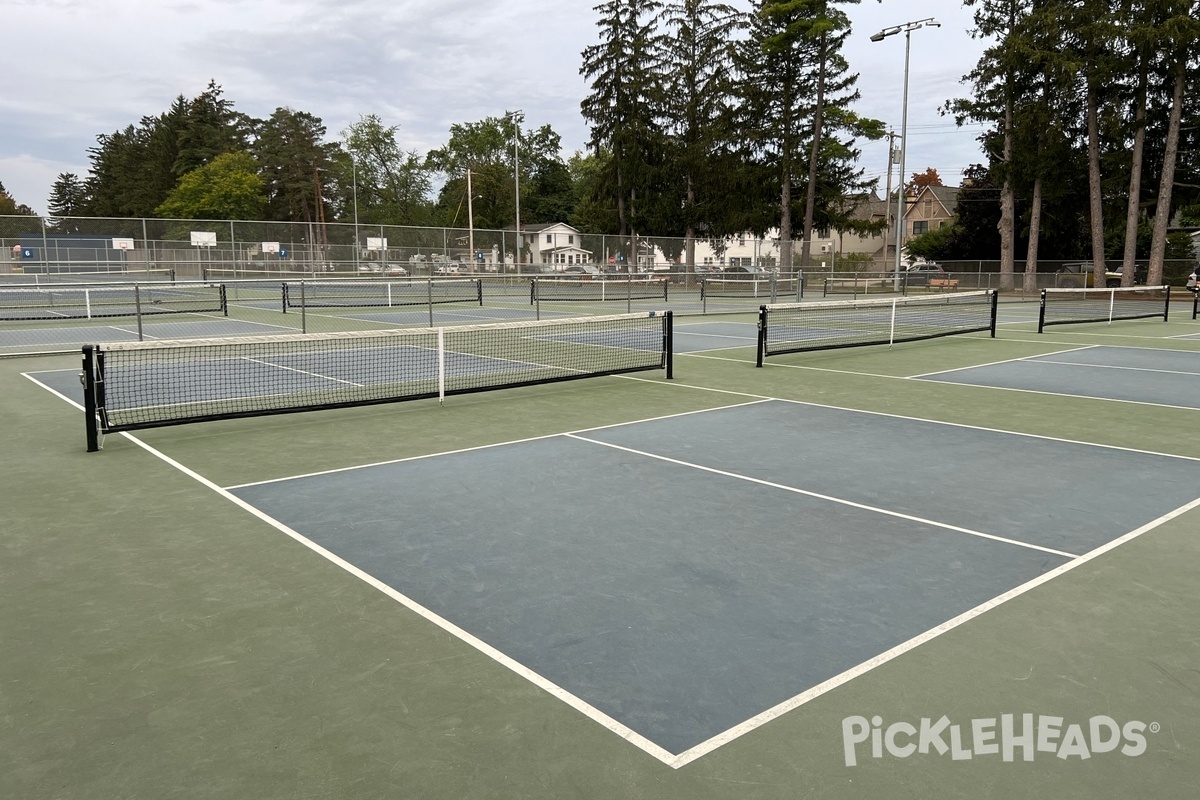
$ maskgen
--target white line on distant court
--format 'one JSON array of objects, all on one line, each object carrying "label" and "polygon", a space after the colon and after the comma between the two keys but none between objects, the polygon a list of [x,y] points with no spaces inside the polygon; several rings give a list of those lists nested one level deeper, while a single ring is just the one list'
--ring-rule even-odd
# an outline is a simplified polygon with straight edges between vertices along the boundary
[{"label": "white line on distant court", "polygon": [[1083,399],[1101,402],[1133,405],[1196,411],[1196,407],[1137,400],[1132,400],[1091,395],[1086,395],[1030,389],[1018,387],[1009,387],[984,384],[978,384],[961,381],[921,379],[934,383],[978,389],[1023,393],[1046,396],[1060,397],[1078,400]]},{"label": "white line on distant court", "polygon": [[[873,415],[896,419],[914,421],[934,425],[940,425],[1061,443],[1189,461],[1200,461],[1200,457],[1154,451],[1109,444],[1071,439],[937,419],[932,419],[859,408],[832,405],[788,398],[784,398],[685,384],[674,381],[668,384],[675,387],[739,395],[764,400],[771,400],[847,412]],[[864,373],[848,373],[848,374],[908,381],[911,378]],[[930,381],[942,385],[964,386],[972,388],[994,388],[943,381]],[[1074,399],[1105,400],[1105,398],[1089,398],[1073,395],[1064,395]],[[1135,403],[1136,401],[1112,401],[1111,402]],[[823,371],[839,371],[814,368]],[[733,359],[716,359],[721,360],[737,360]]]},{"label": "white line on distant court", "polygon": [[1054,355],[1101,347],[1101,345],[1082,345],[1064,350],[1053,351],[1049,353],[1027,356],[1022,356],[963,367],[958,367],[932,372],[906,376],[908,379],[917,380],[926,378],[930,376],[938,375],[1006,364],[1041,358],[1048,355]]},{"label": "white line on distant court", "polygon": [[1191,371],[1159,369],[1103,364],[1097,364],[1082,362],[1051,360],[1040,357],[1021,359],[1033,363],[1059,365],[1076,366],[1099,369],[1124,370],[1138,372],[1144,372],[1177,375],[1194,376],[1200,376],[1200,371],[1195,372]]}]

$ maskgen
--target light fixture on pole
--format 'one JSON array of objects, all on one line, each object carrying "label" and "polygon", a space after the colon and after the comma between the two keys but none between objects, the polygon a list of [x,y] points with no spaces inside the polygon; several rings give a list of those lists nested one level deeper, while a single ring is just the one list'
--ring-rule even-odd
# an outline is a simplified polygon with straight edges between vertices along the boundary
[{"label": "light fixture on pole", "polygon": [[896,227],[895,282],[899,284],[901,271],[901,248],[905,223],[904,206],[906,194],[904,173],[907,142],[907,121],[909,70],[911,31],[926,27],[940,27],[940,23],[933,18],[929,18],[884,29],[870,37],[871,42],[879,42],[889,36],[904,32],[906,39],[902,109],[902,120],[900,141],[899,176],[897,194],[897,222]]},{"label": "light fixture on pole", "polygon": [[515,233],[516,237],[515,254],[515,262],[519,271],[521,260],[522,240],[520,222],[519,160],[518,152],[519,138],[519,124],[523,117],[523,110],[519,109],[512,112],[506,112],[506,118],[512,119],[513,125],[514,186],[515,190]]}]

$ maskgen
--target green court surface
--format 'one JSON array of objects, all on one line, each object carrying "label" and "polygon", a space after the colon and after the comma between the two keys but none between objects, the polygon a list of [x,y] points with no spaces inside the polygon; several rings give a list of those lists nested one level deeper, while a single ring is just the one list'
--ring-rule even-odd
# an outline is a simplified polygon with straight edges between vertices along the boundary
[{"label": "green court surface", "polygon": [[[657,752],[564,693],[403,599],[366,570],[331,557],[239,496],[239,487],[404,460],[423,480],[370,484],[370,507],[424,527],[433,491],[468,498],[485,487],[470,466],[473,449],[705,413],[765,400],[866,412],[861,418],[930,421],[928,442],[885,481],[874,475],[881,447],[869,433],[788,453],[805,431],[761,432],[764,459],[785,473],[790,458],[843,477],[847,488],[822,491],[840,502],[897,509],[903,492],[922,502],[986,506],[998,529],[1012,519],[1049,536],[1097,512],[1098,497],[1115,506],[1143,502],[1121,480],[1043,461],[1030,474],[1065,485],[1065,500],[1050,507],[1041,488],[1022,482],[1022,459],[1048,447],[1086,445],[1135,467],[1160,456],[1190,482],[1200,466],[1200,323],[1172,310],[1172,319],[1063,326],[1037,335],[1035,304],[1001,304],[999,331],[920,342],[773,356],[756,369],[752,315],[676,316],[674,380],[654,371],[394,404],[192,424],[107,436],[102,452],[86,453],[83,412],[42,384],[70,394],[81,362],[78,354],[0,358],[0,421],[6,432],[0,464],[0,797],[5,798],[618,798],[757,800],[761,798],[1191,798],[1200,782],[1200,579],[1200,484],[1169,487],[1185,500],[1154,509],[1094,550],[1049,561],[1041,576],[945,620],[690,751]],[[525,518],[536,529],[553,499],[579,496],[554,483],[576,474],[534,460],[520,461],[508,495],[479,494],[496,507],[462,517]],[[1058,353],[1089,353],[1068,365],[1059,391],[1006,383],[1008,371],[969,382],[940,373],[1030,362],[1049,369]],[[605,537],[605,507],[655,503],[655,483],[643,477],[622,494],[606,483],[580,523]],[[710,515],[729,552],[704,544],[714,574],[734,561],[747,512],[735,499]],[[1017,434],[991,469],[986,456],[953,461],[964,432]],[[888,555],[865,555],[875,530],[836,529],[847,561],[883,571]],[[839,585],[838,607],[885,601],[857,575]],[[682,462],[708,445],[650,426]],[[1081,391],[1080,361],[1104,373]],[[479,538],[481,567],[502,544]],[[689,611],[702,637],[705,607]],[[1140,389],[1117,400],[1109,387]]]}]

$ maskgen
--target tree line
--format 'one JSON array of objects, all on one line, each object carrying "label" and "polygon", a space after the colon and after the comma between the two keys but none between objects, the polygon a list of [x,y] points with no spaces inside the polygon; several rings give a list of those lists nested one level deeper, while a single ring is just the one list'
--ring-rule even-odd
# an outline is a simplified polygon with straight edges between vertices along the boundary
[{"label": "tree line", "polygon": [[[855,209],[880,187],[858,167],[858,141],[882,138],[885,123],[856,115],[857,79],[842,51],[851,27],[845,8],[860,0],[760,0],[739,5],[708,0],[603,0],[595,6],[597,39],[582,51],[579,71],[589,85],[580,110],[591,131],[586,151],[562,157],[560,136],[549,126],[527,127],[518,112],[451,126],[447,144],[422,155],[398,146],[398,129],[368,114],[331,139],[319,117],[283,107],[264,120],[238,112],[214,81],[196,98],[179,97],[166,112],[96,138],[88,176],[58,175],[49,202],[51,215],[270,220],[465,227],[468,201],[476,228],[503,228],[515,222],[518,185],[522,224],[563,221],[588,232],[693,239],[779,231],[782,263],[808,264],[810,240],[821,230],[872,232],[887,222],[862,219]],[[1198,0],[963,0],[976,11],[974,35],[990,43],[964,83],[968,97],[947,99],[943,111],[960,122],[985,123],[980,143],[986,161],[965,172],[955,224],[912,239],[909,252],[936,258],[1001,258],[1002,270],[1012,274],[1019,247],[1029,270],[1043,257],[1093,256],[1100,271],[1106,258],[1147,258],[1160,265],[1167,250],[1166,222],[1177,212],[1200,218],[1200,104],[1195,104]]]},{"label": "tree line", "polygon": [[[981,121],[989,127],[981,139],[988,167],[976,166],[964,177],[956,225],[914,240],[909,247],[929,256],[999,254],[1002,273],[1011,276],[1019,252],[1025,262],[1024,288],[1032,290],[1038,256],[1067,257],[1089,254],[1096,283],[1101,286],[1107,261],[1120,261],[1125,286],[1135,279],[1135,260],[1148,259],[1147,283],[1160,284],[1165,258],[1193,258],[1187,236],[1167,237],[1172,219],[1200,227],[1200,103],[1195,102],[1200,75],[1200,3],[1195,0],[964,0],[973,9],[977,35],[992,40],[966,81],[971,96],[947,101],[944,110],[960,121]],[[1011,288],[1013,276],[1001,284]]]}]

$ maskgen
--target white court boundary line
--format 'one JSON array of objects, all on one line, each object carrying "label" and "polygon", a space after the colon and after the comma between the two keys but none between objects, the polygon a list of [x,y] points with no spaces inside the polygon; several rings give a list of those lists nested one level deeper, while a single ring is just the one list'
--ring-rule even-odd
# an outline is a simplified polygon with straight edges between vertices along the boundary
[{"label": "white court boundary line", "polygon": [[[1049,364],[1102,369],[1127,370],[1131,371],[1196,376],[1200,373],[1185,371],[1059,360],[1052,357],[1089,350],[1124,350],[1138,352],[1183,354],[1187,356],[1200,356],[1196,351],[1170,348],[1147,348],[1100,344],[1090,344],[1047,353],[1017,357],[963,367],[958,367],[908,376],[912,380],[925,380],[939,376],[1013,363]],[[1117,398],[1099,398],[1088,395],[1064,395],[1068,396],[1115,400]],[[957,383],[953,381],[938,380],[943,383]],[[1018,388],[994,386],[990,388]],[[964,384],[969,385],[984,386],[980,384]],[[1145,401],[1125,401],[1129,402],[1147,402]]]},{"label": "white court boundary line", "polygon": [[[324,558],[540,688],[672,769],[679,769],[747,733],[973,619],[1200,506],[1199,498],[1081,556],[1059,553],[1071,560],[928,630],[821,683],[679,754],[671,753],[532,670],[294,530],[129,433],[121,431],[120,436]],[[758,397],[750,402],[653,418],[665,419],[752,405],[772,400],[854,413],[864,413],[887,417],[1112,449],[1200,461],[1192,458],[999,430],[777,398]],[[552,434],[518,441],[530,441],[564,436],[624,450],[629,449],[569,434]],[[25,372],[25,377],[81,410],[82,405],[64,396]],[[583,432],[638,424],[645,419],[587,429]],[[518,442],[506,442],[450,452],[465,452]],[[384,464],[443,455],[439,453],[379,463]],[[365,468],[358,466],[328,471],[337,472]],[[273,483],[292,478],[282,478],[262,483]]]},{"label": "white court boundary line", "polygon": [[1160,369],[1103,364],[1092,364],[1084,362],[1079,362],[1056,360],[1051,360],[1041,357],[1022,359],[1022,361],[1037,364],[1045,364],[1083,367],[1091,369],[1103,369],[1176,375],[1200,377],[1200,371],[1195,372],[1179,370]]},{"label": "white court boundary line", "polygon": [[676,756],[553,682],[385,583],[328,550],[158,450],[125,431],[122,436],[160,460],[209,489],[253,516],[271,526],[330,562],[493,660],[665,764],[670,765]]},{"label": "white court boundary line", "polygon": [[[1007,391],[1110,403],[1115,403],[1192,411],[1197,411],[1194,407],[1090,395],[1073,394],[1015,387],[1008,387],[947,380],[931,380],[932,376],[948,374],[975,369],[979,367],[1021,361],[1034,361],[1041,356],[1099,347],[1111,347],[1107,345],[1080,345],[1064,351],[1054,351],[1044,354],[1012,358],[984,364],[953,368],[911,376],[902,376],[791,364],[767,363],[764,367],[795,369],[891,380],[916,381],[977,389]],[[677,356],[687,356],[740,363],[754,364],[750,360],[706,355],[701,353],[676,353]],[[1185,350],[1173,350],[1169,348],[1146,348],[1152,350],[1170,352],[1193,352]],[[1012,431],[1004,431],[1020,435],[1030,435]],[[707,387],[694,386],[690,388],[703,389]],[[942,422],[937,420],[925,420],[932,422]],[[867,411],[863,413],[877,413]]]},{"label": "white court boundary line", "polygon": [[963,624],[1195,508],[1200,506],[1200,498],[1114,540],[1026,582],[845,671],[679,754],[673,754],[554,683],[398,591],[319,545],[127,432],[119,434],[155,457],[206,487],[452,635],[553,696],[667,766],[677,770],[773,720]]},{"label": "white court boundary line", "polygon": [[915,637],[787,700],[732,728],[676,756],[669,765],[677,769],[693,761],[832,690],[978,617],[987,612],[1048,582],[1200,506],[1199,498],[1073,560],[1072,560],[938,625]]},{"label": "white court boundary line", "polygon": [[921,380],[931,376],[982,368],[1014,363],[1047,356],[1075,352],[1102,347],[1102,345],[1081,345],[1061,350],[1053,351],[1049,353],[1030,356],[1021,356],[963,367],[939,370],[932,372],[906,376],[905,378],[911,380]]},{"label": "white court boundary line", "polygon": [[1183,406],[1157,402],[1106,397],[1093,395],[1074,394],[1016,387],[1010,387],[971,383],[963,381],[941,380],[935,380],[931,378],[922,378],[918,380],[933,383],[979,389],[1012,392],[1066,398],[1078,400],[1091,400],[1099,402],[1114,403],[1191,411],[1200,410],[1195,407]]},{"label": "white court boundary line", "polygon": [[550,439],[593,431],[624,427],[631,425],[677,418],[719,410],[749,406],[769,401],[773,398],[760,398],[740,403],[714,408],[708,408],[586,428],[573,431],[548,434],[469,447],[448,451],[444,451],[332,469],[293,475],[262,481],[228,486],[224,489],[232,490],[287,481],[295,479],[314,477],[428,459]]},{"label": "white court boundary line", "polygon": [[[1117,445],[1064,438],[944,420],[931,419],[874,410],[832,405],[788,398],[783,398],[738,391],[680,383],[676,380],[671,382],[672,386],[700,391],[738,395],[763,400],[775,401],[845,412],[873,415],[934,425],[939,425],[1089,447],[1189,461],[1200,461],[1200,457],[1140,449]],[[863,373],[848,373],[870,377],[891,377],[897,380],[913,380],[909,378]],[[942,381],[930,382],[949,385],[960,385]],[[975,388],[992,388],[977,386],[973,384],[961,384]],[[631,380],[648,380],[629,376],[624,376]],[[1068,395],[1075,399],[1097,399]],[[716,407],[708,410],[717,411],[725,407]],[[842,372],[837,370],[819,370],[827,371]]]}]

